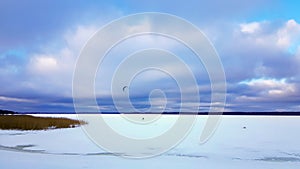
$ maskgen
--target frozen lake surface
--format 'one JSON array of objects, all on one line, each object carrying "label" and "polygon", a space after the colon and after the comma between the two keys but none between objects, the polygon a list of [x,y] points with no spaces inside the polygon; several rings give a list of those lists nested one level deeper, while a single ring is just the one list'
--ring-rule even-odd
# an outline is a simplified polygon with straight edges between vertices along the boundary
[{"label": "frozen lake surface", "polygon": [[[294,116],[224,116],[216,131],[209,141],[204,144],[199,144],[199,138],[207,117],[208,116],[198,116],[197,121],[193,128],[186,138],[177,146],[161,155],[144,159],[130,159],[117,156],[103,150],[100,147],[93,143],[81,128],[58,129],[43,131],[32,131],[0,130],[0,168],[21,169],[33,168],[54,169],[90,169],[97,168],[116,169],[123,168],[127,169],[142,168],[170,168],[175,169],[187,168],[191,169],[195,168],[208,169],[251,169],[255,168],[272,169],[299,169],[300,163],[300,116]],[[136,132],[123,127],[119,129],[129,135],[139,134],[138,136],[145,134],[152,134],[160,130],[153,131],[149,128],[136,129]],[[163,128],[167,123],[169,126],[176,116],[165,115],[164,125],[153,123],[153,128]],[[108,115],[108,121],[112,119],[112,127],[118,129],[120,123],[115,115]],[[72,118],[76,118],[76,115],[43,115],[46,116],[60,116]]]}]

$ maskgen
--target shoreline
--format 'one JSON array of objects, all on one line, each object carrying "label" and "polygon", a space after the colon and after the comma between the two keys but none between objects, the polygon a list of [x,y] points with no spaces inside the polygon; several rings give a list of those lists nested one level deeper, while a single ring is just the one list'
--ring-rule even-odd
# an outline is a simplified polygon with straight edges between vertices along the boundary
[{"label": "shoreline", "polygon": [[14,115],[8,114],[10,115],[0,115],[0,129],[3,130],[23,130],[21,131],[30,130],[47,130],[52,129],[69,128],[80,127],[78,126],[83,125],[87,124],[86,122],[74,119],[70,119],[66,117],[39,117],[30,115],[18,114],[12,114]]}]

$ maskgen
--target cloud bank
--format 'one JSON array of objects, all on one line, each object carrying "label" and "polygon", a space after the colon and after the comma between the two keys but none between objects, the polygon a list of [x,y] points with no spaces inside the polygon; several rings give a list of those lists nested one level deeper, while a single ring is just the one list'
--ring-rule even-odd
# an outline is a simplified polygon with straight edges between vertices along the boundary
[{"label": "cloud bank", "polygon": [[[1,80],[0,109],[12,109],[18,111],[74,111],[72,99],[72,77],[77,58],[81,49],[89,38],[104,24],[113,19],[127,14],[155,9],[162,12],[167,12],[184,17],[192,22],[202,30],[212,42],[218,52],[224,66],[228,87],[226,111],[298,111],[300,100],[300,24],[296,18],[280,19],[259,17],[255,15],[265,9],[269,2],[251,1],[243,3],[232,0],[220,7],[220,2],[205,3],[192,0],[185,8],[170,8],[170,2],[163,2],[157,7],[155,1],[143,4],[131,1],[127,4],[115,1],[108,3],[99,3],[95,4],[79,2],[70,6],[66,3],[49,1],[47,6],[32,2],[14,9],[10,9],[15,5],[14,1],[7,2],[3,1],[0,5],[0,16],[2,25],[0,44],[0,76]],[[112,99],[110,95],[110,79],[115,69],[124,57],[137,50],[153,47],[165,49],[173,52],[189,65],[196,76],[200,92],[201,103],[190,103],[190,107],[185,107],[185,111],[191,111],[196,107],[203,111],[208,110],[211,96],[210,82],[204,67],[196,60],[192,53],[182,44],[166,37],[148,36],[141,36],[126,40],[109,53],[95,80],[98,101],[101,111],[115,111]],[[170,77],[155,71],[149,71],[137,77],[132,83],[131,100],[137,108],[144,109],[150,106],[149,93],[152,89],[157,88],[166,91],[168,102],[166,111],[176,111],[180,105],[178,87]],[[159,109],[163,100],[157,96],[152,102]],[[174,69],[180,74],[180,70],[176,64],[169,63],[164,66]],[[272,6],[272,10],[278,9],[277,2]],[[187,32],[187,36],[193,37],[193,32]],[[140,26],[152,27],[145,22]],[[59,5],[54,13],[54,7]],[[182,92],[189,92],[187,88]],[[206,10],[195,10],[199,8]],[[99,9],[104,9],[101,13]],[[185,78],[184,74],[180,77]],[[211,12],[216,10],[220,12]]]}]

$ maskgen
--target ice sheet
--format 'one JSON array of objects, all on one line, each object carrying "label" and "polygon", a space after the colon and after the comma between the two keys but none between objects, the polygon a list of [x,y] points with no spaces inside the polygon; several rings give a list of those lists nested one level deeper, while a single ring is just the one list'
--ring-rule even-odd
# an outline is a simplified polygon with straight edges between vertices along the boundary
[{"label": "ice sheet", "polygon": [[[0,168],[24,169],[29,168],[60,169],[73,168],[71,169],[88,168],[175,168],[202,168],[207,169],[216,168],[220,169],[249,168],[280,169],[284,168],[291,169],[298,169],[300,165],[300,137],[299,133],[300,125],[300,117],[266,116],[224,116],[218,128],[211,139],[203,145],[199,144],[199,138],[207,117],[205,116],[198,116],[197,122],[187,137],[178,146],[167,152],[159,156],[145,159],[130,159],[117,156],[106,152],[92,142],[87,136],[81,128],[58,129],[43,131],[28,131],[6,130],[0,130]],[[74,115],[63,115],[64,117],[69,116],[74,119]],[[114,118],[113,114],[108,118]],[[143,132],[152,132],[143,130]]]}]

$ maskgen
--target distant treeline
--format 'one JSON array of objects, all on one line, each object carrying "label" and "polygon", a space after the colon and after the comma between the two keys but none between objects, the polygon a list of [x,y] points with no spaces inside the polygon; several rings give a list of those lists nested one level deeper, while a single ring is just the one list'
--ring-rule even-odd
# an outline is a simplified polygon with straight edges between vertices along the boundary
[{"label": "distant treeline", "polygon": [[3,114],[17,114],[17,112],[6,110],[0,110],[0,115]]},{"label": "distant treeline", "polygon": [[144,113],[136,112],[15,112],[7,110],[0,110],[0,115],[3,114],[154,114],[173,115],[180,115],[178,114],[185,115],[231,115],[238,115],[257,116],[300,116],[300,112],[295,111],[291,112],[286,112],[288,111],[282,112],[142,112]]}]

